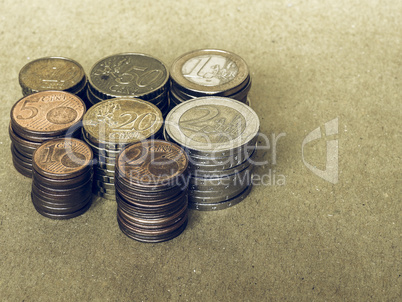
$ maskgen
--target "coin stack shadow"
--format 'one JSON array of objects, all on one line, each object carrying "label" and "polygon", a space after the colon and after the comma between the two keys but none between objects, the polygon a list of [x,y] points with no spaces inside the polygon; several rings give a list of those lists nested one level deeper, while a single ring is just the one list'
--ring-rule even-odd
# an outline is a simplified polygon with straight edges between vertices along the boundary
[{"label": "coin stack shadow", "polygon": [[83,68],[79,63],[71,59],[63,57],[44,57],[32,61],[28,63],[20,70],[19,77],[19,81],[22,91],[23,97],[38,92],[48,90],[62,90],[76,95],[82,99],[88,108],[92,105],[88,102],[86,89],[87,85],[87,77]]},{"label": "coin stack shadow", "polygon": [[33,159],[33,176],[31,198],[35,209],[43,216],[54,219],[68,219],[76,217],[84,213],[90,208],[92,201],[92,160],[93,156],[90,147],[86,145],[83,141],[76,139],[54,139],[44,143],[35,151]]},{"label": "coin stack shadow", "polygon": [[171,108],[183,102],[194,98],[206,96],[219,96],[228,97],[239,101],[249,105],[248,93],[251,88],[251,79],[248,67],[246,63],[242,58],[235,54],[227,51],[214,49],[202,49],[186,53],[176,59],[172,65],[170,71],[170,79],[171,85],[169,95]]},{"label": "coin stack shadow", "polygon": [[249,106],[228,98],[216,97],[201,97],[181,104],[172,109],[166,118],[164,131],[165,139],[181,145],[187,152],[189,159],[189,172],[191,176],[189,180],[189,208],[200,210],[218,210],[227,208],[240,202],[248,195],[252,187],[252,175],[256,153],[256,146],[259,128],[259,120],[257,115]]},{"label": "coin stack shadow", "polygon": [[87,93],[87,97],[92,105],[112,98],[123,97],[135,97],[149,102],[157,106],[165,117],[170,107],[168,94],[169,88],[169,73],[167,68],[163,62],[149,55],[138,53],[122,53],[103,58],[93,65],[89,74],[89,79]]},{"label": "coin stack shadow", "polygon": [[10,112],[11,120],[9,126],[9,134],[11,141],[11,149],[13,164],[18,172],[27,177],[32,177],[32,159],[34,151],[44,142],[48,140],[67,136],[79,138],[81,134],[81,121],[86,109],[84,103],[79,97],[64,91],[42,91],[22,98],[14,104]]},{"label": "coin stack shadow", "polygon": [[82,136],[85,142],[92,148],[94,155],[94,174],[93,191],[96,195],[113,200],[115,199],[115,160],[123,147],[128,144],[133,143],[150,138],[158,138],[162,136],[163,117],[161,111],[153,104],[140,99],[125,97],[120,97],[96,104],[89,109],[84,116],[83,121]]},{"label": "coin stack shadow", "polygon": [[116,186],[117,218],[120,229],[127,236],[138,241],[155,243],[169,240],[181,234],[186,227],[188,219],[188,211],[187,188],[188,182],[187,171],[188,159],[184,150],[175,144],[160,140],[149,140],[126,146],[117,159],[115,184]]}]

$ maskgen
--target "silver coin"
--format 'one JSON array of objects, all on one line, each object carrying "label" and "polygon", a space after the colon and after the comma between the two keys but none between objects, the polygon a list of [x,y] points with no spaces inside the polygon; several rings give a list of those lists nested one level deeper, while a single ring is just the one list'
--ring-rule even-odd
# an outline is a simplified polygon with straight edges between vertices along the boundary
[{"label": "silver coin", "polygon": [[244,162],[244,163],[232,168],[224,170],[216,171],[205,171],[200,169],[194,170],[189,170],[191,176],[196,177],[209,179],[210,178],[217,178],[230,177],[234,175],[240,175],[246,171],[251,171],[255,167],[254,166],[251,162],[251,161]]},{"label": "silver coin", "polygon": [[206,95],[216,95],[227,96],[233,94],[243,88],[249,76],[248,66],[242,58],[235,54],[227,51],[214,49],[203,49],[187,53],[181,56],[172,64],[171,71],[172,86],[179,87],[179,90],[183,90],[190,94],[199,96]]},{"label": "silver coin", "polygon": [[233,157],[213,158],[208,158],[192,156],[189,157],[189,170],[192,171],[201,170],[207,172],[207,171],[214,172],[219,172],[225,170],[227,170],[238,167],[246,162],[253,163],[257,153],[255,148],[249,152],[252,152],[244,155],[238,155]]},{"label": "silver coin", "polygon": [[[226,97],[241,101],[244,103],[249,91],[250,91],[252,82],[250,77],[249,76],[246,80],[246,84],[245,85],[242,89],[231,95],[227,95]],[[201,96],[199,95],[193,95],[184,91],[179,90],[180,88],[173,86],[172,85],[171,93],[175,99],[176,99],[181,102],[191,99],[196,98]]]},{"label": "silver coin", "polygon": [[189,178],[189,186],[201,186],[205,187],[209,186],[213,187],[218,186],[224,186],[241,185],[245,182],[249,183],[252,176],[252,171],[253,173],[254,166],[250,166],[241,172],[226,176],[211,177],[205,178],[207,177],[201,177],[193,176]]},{"label": "silver coin", "polygon": [[214,97],[204,97],[190,100],[189,100],[175,107],[170,111],[165,120],[165,127],[167,138],[175,142],[188,149],[189,154],[198,154],[205,157],[222,155],[222,157],[231,155],[232,150],[248,147],[254,147],[260,125],[258,116],[249,106],[234,100],[228,98]]},{"label": "silver coin", "polygon": [[228,208],[237,204],[244,200],[248,195],[252,189],[252,185],[249,185],[243,192],[231,199],[225,201],[214,203],[197,203],[189,202],[188,208],[203,211],[209,211],[220,210]]},{"label": "silver coin", "polygon": [[210,204],[223,202],[231,199],[237,196],[244,188],[241,188],[241,190],[225,194],[221,194],[218,196],[204,196],[204,194],[189,194],[188,197],[189,203],[204,204]]},{"label": "silver coin", "polygon": [[193,201],[191,202],[209,203],[218,202],[230,199],[237,195],[245,189],[249,184],[245,183],[243,185],[239,186],[232,186],[225,189],[215,190],[209,190],[205,191],[197,190],[189,190],[189,198]]}]

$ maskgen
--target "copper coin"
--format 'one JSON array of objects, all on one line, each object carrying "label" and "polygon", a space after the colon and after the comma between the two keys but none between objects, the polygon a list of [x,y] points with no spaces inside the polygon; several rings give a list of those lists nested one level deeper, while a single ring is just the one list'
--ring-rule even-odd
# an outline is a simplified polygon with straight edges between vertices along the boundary
[{"label": "copper coin", "polygon": [[77,194],[85,193],[89,191],[91,191],[92,183],[92,179],[88,178],[85,182],[81,183],[77,183],[76,186],[70,188],[60,187],[56,185],[57,186],[48,186],[39,181],[39,179],[33,175],[33,186],[37,187],[38,189],[51,196],[71,196]]},{"label": "copper coin", "polygon": [[80,191],[66,191],[65,193],[58,191],[51,192],[48,190],[45,191],[40,188],[33,182],[32,187],[32,192],[38,196],[42,199],[50,203],[67,203],[74,204],[83,200],[87,198],[91,193],[91,186],[82,187]]},{"label": "copper coin", "polygon": [[11,123],[12,127],[19,135],[29,139],[29,136],[46,137],[52,137],[66,133],[71,128],[81,121],[86,109],[85,105],[80,98],[70,93],[62,91],[44,91],[32,94],[21,99],[15,103],[11,110]]},{"label": "copper coin", "polygon": [[21,174],[26,177],[32,178],[32,169],[30,169],[24,166],[20,163],[22,162],[17,159],[17,158],[13,156],[12,159],[13,164],[16,170]]},{"label": "copper coin", "polygon": [[34,150],[40,146],[42,144],[39,142],[35,142],[28,140],[25,139],[17,135],[13,129],[10,121],[9,128],[9,134],[10,138],[13,143],[18,145],[28,153],[33,154]]},{"label": "copper coin", "polygon": [[73,203],[68,203],[50,202],[45,200],[40,196],[32,192],[31,195],[31,199],[34,205],[37,207],[41,208],[46,211],[62,211],[66,213],[72,213],[86,206],[88,202],[92,199],[92,194],[87,196],[85,199],[81,199],[77,202]]},{"label": "copper coin", "polygon": [[40,174],[46,177],[57,179],[62,179],[73,178],[86,172],[92,168],[92,164],[93,154],[91,148],[84,142],[74,138],[72,139],[56,139],[45,142],[34,152],[33,159],[33,168]]},{"label": "copper coin", "polygon": [[13,143],[12,143],[10,147],[13,158],[14,157],[20,161],[24,166],[30,169],[32,169],[32,156],[31,158],[26,156],[18,151],[15,147]]},{"label": "copper coin", "polygon": [[65,214],[57,214],[51,213],[35,206],[35,203],[34,206],[35,208],[38,213],[48,218],[61,220],[74,218],[79,216],[85,213],[90,207],[92,203],[92,198],[89,198],[89,202],[86,204],[80,209],[74,212]]},{"label": "copper coin", "polygon": [[76,186],[83,183],[93,178],[93,172],[92,170],[88,170],[88,171],[74,178],[60,179],[54,179],[47,177],[45,177],[40,174],[34,170],[32,171],[33,175],[33,181],[40,184],[40,185],[59,189],[70,189],[78,187]]},{"label": "copper coin", "polygon": [[122,178],[129,179],[131,183],[141,186],[146,187],[158,186],[163,187],[168,187],[181,175],[186,172],[188,164],[188,159],[186,154],[182,148],[173,143],[160,140],[149,140],[130,145],[124,148],[118,157],[116,165],[116,170]]}]

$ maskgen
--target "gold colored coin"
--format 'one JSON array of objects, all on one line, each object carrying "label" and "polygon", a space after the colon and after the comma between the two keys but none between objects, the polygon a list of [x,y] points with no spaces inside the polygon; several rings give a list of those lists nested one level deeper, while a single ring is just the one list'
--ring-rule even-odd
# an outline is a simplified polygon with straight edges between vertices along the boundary
[{"label": "gold colored coin", "polygon": [[47,57],[43,58],[37,59],[26,64],[21,70],[19,74],[19,81],[24,93],[28,94],[34,92],[49,90],[68,90],[74,93],[79,90],[86,80],[85,72],[79,63],[70,59],[62,57]]},{"label": "gold colored coin", "polygon": [[132,98],[116,98],[100,102],[91,107],[84,116],[83,121],[83,127],[87,138],[95,144],[120,145],[137,142],[148,138],[159,132],[163,124],[163,119],[161,111],[155,105],[143,100]]}]

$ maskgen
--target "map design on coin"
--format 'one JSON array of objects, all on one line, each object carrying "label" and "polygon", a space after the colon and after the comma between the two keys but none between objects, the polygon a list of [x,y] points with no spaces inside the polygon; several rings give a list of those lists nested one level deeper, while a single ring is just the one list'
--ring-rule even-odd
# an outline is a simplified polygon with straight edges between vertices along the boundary
[{"label": "map design on coin", "polygon": [[221,85],[227,83],[231,81],[235,78],[238,73],[239,69],[235,62],[227,58],[220,55],[203,55],[191,58],[183,64],[182,71],[183,76],[188,80],[196,84],[204,86],[216,86]]},{"label": "map design on coin", "polygon": [[95,64],[90,73],[90,80],[93,86],[102,93],[114,96],[138,96],[150,93],[164,86],[168,78],[168,73],[166,68],[163,63],[156,59],[142,54],[121,54],[108,57]]},{"label": "map design on coin", "polygon": [[212,144],[228,142],[237,138],[244,132],[246,125],[246,121],[242,114],[235,109],[227,106],[208,104],[210,105],[202,105],[191,108],[182,115],[179,120],[179,126],[181,131],[190,139],[201,143]]}]

